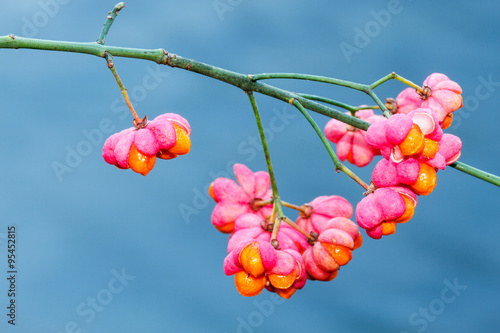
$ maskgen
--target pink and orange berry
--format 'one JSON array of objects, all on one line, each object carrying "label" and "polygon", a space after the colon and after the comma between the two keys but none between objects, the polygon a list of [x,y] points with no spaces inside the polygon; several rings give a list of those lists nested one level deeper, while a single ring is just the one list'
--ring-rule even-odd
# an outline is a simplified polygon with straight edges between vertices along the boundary
[{"label": "pink and orange berry", "polygon": [[[343,161],[347,159],[350,163],[357,165],[358,167],[362,167],[370,163],[376,155],[380,155],[380,150],[367,144],[365,137],[366,132],[353,127],[335,119],[331,119],[326,125],[324,130],[326,138],[337,145],[337,155],[340,160]],[[373,110],[369,109],[356,111],[356,117],[372,124],[385,118],[382,116],[374,114]],[[350,114],[350,112],[346,112],[346,114]]]},{"label": "pink and orange berry", "polygon": [[105,142],[103,148],[103,157],[106,162],[115,166],[121,169],[130,169],[145,176],[154,166],[157,158],[164,159],[171,159],[181,155],[187,154],[190,150],[191,146],[190,136],[191,132],[191,127],[186,119],[174,113],[166,113],[155,118],[154,120],[141,124],[141,126],[129,128],[110,136]]},{"label": "pink and orange berry", "polygon": [[418,108],[427,108],[434,111],[438,120],[440,126],[444,129],[450,126],[453,118],[452,112],[456,111],[463,106],[462,89],[457,83],[449,79],[446,75],[439,73],[433,73],[424,80],[422,90],[419,92],[412,88],[407,88],[400,93],[395,100],[395,104],[391,108],[398,113],[406,114]]},{"label": "pink and orange berry", "polygon": [[268,200],[272,198],[271,183],[268,172],[261,171],[254,173],[243,164],[234,164],[234,172],[238,183],[228,178],[218,178],[210,185],[209,194],[217,203],[212,213],[211,219],[214,226],[220,231],[224,233],[232,233],[234,230],[234,224],[237,217],[245,213],[255,213],[264,218],[271,216],[272,205],[257,206],[256,202]]}]

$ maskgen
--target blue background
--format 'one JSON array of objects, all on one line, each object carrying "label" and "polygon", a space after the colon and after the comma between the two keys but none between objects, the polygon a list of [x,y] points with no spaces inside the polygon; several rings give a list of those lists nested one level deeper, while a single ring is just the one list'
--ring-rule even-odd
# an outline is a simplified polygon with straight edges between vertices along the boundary
[{"label": "blue background", "polygon": [[[377,241],[368,239],[333,282],[311,282],[285,303],[266,292],[252,299],[238,295],[232,278],[224,275],[222,267],[228,237],[216,231],[209,221],[214,204],[205,193],[213,177],[228,175],[234,162],[246,163],[253,171],[266,169],[263,154],[248,144],[258,134],[248,99],[239,89],[202,76],[140,60],[115,58],[115,63],[139,114],[152,118],[164,112],[177,112],[188,118],[193,129],[191,154],[171,161],[159,161],[147,177],[106,165],[100,154],[105,137],[131,125],[132,117],[124,112],[122,96],[103,59],[91,56],[43,51],[1,49],[0,54],[0,109],[2,114],[0,179],[0,332],[26,332],[265,332],[286,330],[320,332],[444,332],[497,331],[500,304],[499,219],[500,189],[451,168],[438,172],[438,186],[432,194],[420,199],[414,218],[393,235]],[[268,1],[220,0],[227,7],[218,10],[211,1],[128,1],[108,35],[107,45],[160,49],[243,73],[297,72],[330,76],[369,84],[392,70],[420,84],[431,72],[443,72],[462,86],[465,107],[455,113],[455,123],[448,131],[463,139],[461,161],[500,175],[498,134],[500,86],[499,46],[500,3],[492,1],[402,1],[393,8],[394,1]],[[342,195],[355,205],[362,197],[362,189],[345,175],[335,173],[329,157],[310,126],[290,105],[257,94],[265,127],[275,122],[280,126],[269,134],[270,147],[281,197],[299,205],[321,195]],[[96,41],[107,12],[116,4],[108,1],[35,0],[0,2],[0,33],[56,40]],[[18,226],[17,326],[7,325],[6,235],[8,225]],[[355,105],[372,103],[363,93],[317,83],[282,81],[269,82],[292,91],[323,95]],[[395,97],[405,86],[393,80],[375,90],[381,98]],[[55,162],[67,165],[68,150],[84,151],[59,178],[53,168]],[[351,167],[367,182],[375,162],[365,169]],[[94,311],[86,302],[99,297],[105,305]],[[354,46],[358,51],[346,56],[339,45]],[[114,273],[130,276],[123,285],[116,281]],[[448,283],[465,286],[453,293],[446,289]],[[329,119],[314,114],[321,127]],[[192,215],[182,216],[181,208],[192,208]],[[369,36],[363,40],[356,34],[367,29]],[[394,13],[374,19],[388,8]],[[483,81],[493,80],[496,85],[484,86]],[[84,134],[94,132],[92,143]],[[99,128],[102,121],[113,128]],[[286,211],[293,220],[296,212]]]}]

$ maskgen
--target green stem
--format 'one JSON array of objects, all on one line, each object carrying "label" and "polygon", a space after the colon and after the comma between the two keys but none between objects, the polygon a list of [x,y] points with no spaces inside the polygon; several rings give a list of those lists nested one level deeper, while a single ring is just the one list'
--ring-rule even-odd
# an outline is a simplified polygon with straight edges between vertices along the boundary
[{"label": "green stem", "polygon": [[279,247],[279,243],[277,239],[277,236],[281,222],[285,217],[281,212],[281,217],[279,212],[282,210],[279,201],[275,201],[275,205],[277,213],[276,215],[277,215],[273,224],[273,228],[270,241],[271,245],[276,249],[280,248]]},{"label": "green stem", "polygon": [[383,115],[387,118],[388,118],[392,115],[385,105],[378,97],[373,91],[374,90],[369,90],[368,94],[369,94],[383,112]]},{"label": "green stem", "polygon": [[[103,56],[106,59],[108,67],[111,71],[123,95],[127,105],[129,108],[134,118],[134,124],[136,127],[142,125],[146,118],[143,120],[138,116],[132,104],[128,94],[127,90],[124,85],[116,70],[113,60],[113,56],[110,52],[106,51]],[[101,45],[105,45],[105,39],[119,11],[125,7],[124,3],[120,2],[115,6],[111,12],[109,12],[100,34],[96,42]]]},{"label": "green stem", "polygon": [[394,79],[395,74],[396,76],[395,72],[393,72],[381,78],[370,85],[370,88],[373,89],[382,84],[386,82],[391,79]]},{"label": "green stem", "polygon": [[268,79],[295,79],[315,81],[337,85],[351,88],[357,90],[362,91],[367,93],[370,87],[367,85],[339,79],[322,76],[306,74],[290,73],[261,73],[263,74],[248,75],[254,82],[259,80]]},{"label": "green stem", "polygon": [[302,207],[283,201],[281,201],[282,206],[296,210],[302,212],[304,212],[304,209]]},{"label": "green stem", "polygon": [[108,13],[108,15],[100,34],[96,42],[99,44],[104,45],[105,43],[105,39],[108,33],[110,28],[114,21],[119,11],[125,7],[124,2],[119,2],[121,3],[116,4],[112,11]]},{"label": "green stem", "polygon": [[113,54],[113,56],[141,59],[153,61],[159,64],[164,64],[166,57],[163,49],[150,50],[146,49],[127,48],[102,45],[95,42],[86,43],[80,42],[57,41],[37,39],[27,38],[10,35],[8,36],[0,36],[0,48],[21,49],[19,48],[33,49],[63,52],[69,52],[93,55],[100,57],[105,57],[106,52]]},{"label": "green stem", "polygon": [[271,204],[273,204],[274,200],[272,199],[268,200],[255,200],[253,204],[256,208],[265,206]]},{"label": "green stem", "polygon": [[256,101],[252,91],[247,92],[247,93],[250,100],[257,124],[261,140],[269,174],[270,178],[272,191],[273,195],[274,206],[276,210],[277,219],[272,221],[273,225],[273,229],[271,238],[271,242],[274,247],[277,248],[279,244],[277,242],[277,235],[281,221],[284,217],[283,211],[281,206],[279,194],[276,182],[273,168],[270,155],[269,150],[262,123],[260,115]]},{"label": "green stem", "polygon": [[339,169],[345,173],[359,184],[366,190],[368,190],[369,186],[350,170],[341,163],[322,131],[313,119],[302,105],[297,100],[293,100],[292,104],[302,113],[316,132],[322,142],[327,150],[335,166],[337,173]]},{"label": "green stem", "polygon": [[337,85],[361,91],[367,93],[376,103],[383,112],[387,118],[391,115],[385,106],[385,104],[381,102],[377,95],[373,91],[372,85],[361,84],[349,81],[333,78],[322,76],[305,74],[291,73],[265,73],[261,74],[249,75],[253,82],[260,80],[267,79],[295,79],[315,81]]},{"label": "green stem", "polygon": [[413,88],[418,92],[422,92],[422,87],[421,87],[417,85],[411,81],[396,74],[396,75],[395,79],[403,83],[404,83]]},{"label": "green stem", "polygon": [[316,241],[317,239],[310,234],[309,234],[304,230],[301,228],[293,221],[287,217],[284,217],[284,221],[289,225],[299,232],[305,236],[309,243],[311,241]]},{"label": "green stem", "polygon": [[493,184],[500,187],[500,177],[486,172],[482,170],[473,167],[461,162],[458,161],[450,165],[452,167],[458,170],[478,178],[485,181]]},{"label": "green stem", "polygon": [[340,107],[347,110],[351,112],[355,112],[360,109],[355,107],[338,101],[320,96],[314,95],[309,94],[297,93],[297,95],[308,99],[311,100],[327,103],[336,106]]},{"label": "green stem", "polygon": [[143,123],[143,119],[140,118],[137,114],[129,98],[127,90],[117,72],[114,64],[112,55],[110,53],[106,53],[105,58],[107,61],[108,67],[111,71],[123,95],[127,105],[129,108],[134,118],[134,125],[138,125]]},{"label": "green stem", "polygon": [[105,56],[105,58],[107,61],[108,68],[110,69],[116,81],[119,86],[121,91],[127,90],[126,89],[122,81],[117,72],[114,64],[112,55],[109,53],[108,52]]},{"label": "green stem", "polygon": [[253,109],[259,132],[265,156],[267,166],[271,182],[271,186],[273,193],[273,199],[279,198],[278,190],[276,182],[273,168],[269,151],[260,115],[256,101],[253,92],[246,92],[249,98]]},{"label": "green stem", "polygon": [[381,108],[377,105],[373,105],[369,106],[359,106],[355,108],[355,111],[370,109],[379,109]]},{"label": "green stem", "polygon": [[411,81],[399,75],[394,72],[393,72],[389,74],[371,84],[370,87],[372,89],[386,82],[391,79],[395,79],[406,84],[411,87],[415,89],[419,92],[422,91],[422,88]]},{"label": "green stem", "polygon": [[[274,200],[270,200],[273,202],[272,211],[269,222],[268,223],[267,227],[270,225],[272,225],[274,231],[274,224],[276,221],[277,207],[274,203]],[[264,230],[268,231],[268,229],[267,228]]]}]

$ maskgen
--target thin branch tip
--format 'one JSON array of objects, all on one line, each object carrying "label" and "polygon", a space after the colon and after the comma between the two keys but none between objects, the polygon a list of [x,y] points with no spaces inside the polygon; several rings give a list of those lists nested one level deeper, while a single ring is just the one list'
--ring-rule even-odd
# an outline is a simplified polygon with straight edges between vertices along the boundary
[{"label": "thin branch tip", "polygon": [[105,23],[104,23],[100,34],[96,42],[101,45],[104,45],[105,41],[105,39],[114,21],[119,11],[125,7],[124,2],[119,2],[121,3],[116,4],[112,11],[108,12]]}]

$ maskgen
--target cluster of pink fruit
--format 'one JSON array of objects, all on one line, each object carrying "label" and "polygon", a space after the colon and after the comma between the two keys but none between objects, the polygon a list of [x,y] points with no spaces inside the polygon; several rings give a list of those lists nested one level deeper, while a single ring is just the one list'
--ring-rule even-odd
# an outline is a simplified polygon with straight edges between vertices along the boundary
[{"label": "cluster of pink fruit", "polygon": [[[230,179],[218,178],[210,185],[209,193],[217,203],[212,214],[212,223],[220,232],[231,233],[228,244],[228,254],[224,262],[224,272],[228,275],[234,275],[237,290],[244,296],[255,296],[265,288],[287,299],[306,284],[307,279],[329,281],[336,277],[339,268],[351,260],[353,250],[361,246],[362,238],[357,225],[350,220],[354,209],[344,198],[337,196],[322,196],[298,208],[300,212],[296,223],[283,217],[276,233],[275,210],[269,176],[266,172],[252,173],[245,165],[237,164],[233,167],[238,183]],[[373,110],[365,109],[355,112],[357,117],[372,124],[365,132],[336,120],[330,120],[325,128],[326,137],[337,144],[338,157],[361,167],[369,164],[376,155],[382,155],[383,159],[376,164],[372,176],[372,183],[364,198],[357,204],[355,217],[358,225],[364,229],[369,237],[376,238],[395,233],[396,225],[411,220],[417,203],[417,195],[429,195],[436,185],[436,172],[457,160],[460,156],[461,142],[457,136],[442,133],[451,124],[453,112],[462,106],[461,87],[443,74],[434,73],[425,80],[422,88],[416,90],[409,88],[400,93],[396,99],[388,99],[387,107],[394,114],[388,118],[375,115]]]},{"label": "cluster of pink fruit", "polygon": [[228,244],[228,254],[224,262],[224,272],[228,275],[234,275],[237,290],[244,296],[256,296],[265,288],[285,298],[290,298],[297,289],[301,289],[305,284],[307,279],[329,281],[335,278],[340,267],[348,263],[352,257],[351,252],[362,244],[362,237],[356,224],[350,220],[354,209],[347,200],[338,196],[322,196],[301,207],[297,207],[300,211],[297,223],[284,218],[273,238],[273,231],[276,222],[272,220],[273,213],[271,184],[268,172],[261,171],[254,173],[243,164],[235,164],[234,169],[237,182],[226,178],[218,178],[210,185],[209,194],[217,203],[212,214],[212,223],[220,232],[231,233]]},{"label": "cluster of pink fruit", "polygon": [[130,169],[145,176],[154,167],[157,157],[161,159],[172,159],[180,155],[186,154],[190,151],[191,145],[190,137],[191,131],[191,127],[186,119],[177,114],[171,113],[167,113],[158,116],[153,120],[149,122],[145,119],[131,128],[126,129],[109,137],[105,142],[103,148],[103,157],[106,162],[121,169]]},{"label": "cluster of pink fruit", "polygon": [[[370,119],[372,124],[366,132],[340,126],[336,120],[331,120],[326,126],[325,131],[329,139],[338,143],[339,158],[348,157],[359,167],[368,164],[377,153],[384,157],[376,165],[372,174],[372,192],[359,202],[356,208],[356,221],[372,239],[395,233],[396,225],[410,220],[417,204],[417,195],[428,195],[434,190],[437,181],[436,172],[455,162],[460,157],[461,143],[459,138],[451,134],[444,134],[443,129],[449,127],[453,118],[452,113],[462,106],[461,87],[443,74],[434,73],[425,80],[420,90],[408,88],[401,92],[395,100],[388,98],[388,107],[394,115],[389,118],[376,118],[372,115]],[[349,131],[354,132],[358,139],[345,142],[344,138],[349,135],[354,136]],[[366,114],[372,110],[364,110]]]}]

